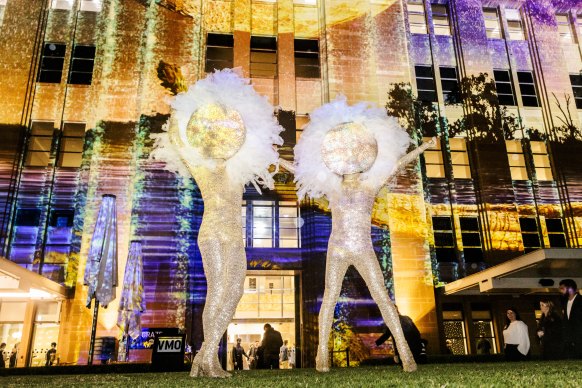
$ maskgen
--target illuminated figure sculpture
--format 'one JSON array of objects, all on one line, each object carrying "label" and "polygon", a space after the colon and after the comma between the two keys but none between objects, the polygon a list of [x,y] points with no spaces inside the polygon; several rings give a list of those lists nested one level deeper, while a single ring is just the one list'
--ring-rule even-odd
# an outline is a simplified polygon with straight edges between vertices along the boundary
[{"label": "illuminated figure sculpture", "polygon": [[294,165],[281,161],[281,165],[294,172],[300,199],[306,195],[316,198],[326,195],[332,214],[332,229],[327,254],[324,297],[319,315],[319,343],[315,369],[321,372],[329,372],[329,355],[328,342],[333,321],[334,308],[339,297],[343,279],[348,268],[351,264],[357,269],[369,288],[371,295],[379,307],[383,318],[395,339],[405,371],[411,372],[416,370],[416,364],[404,337],[398,314],[384,286],[384,280],[371,240],[371,216],[376,196],[380,190],[399,169],[415,159],[435,142],[426,143],[403,157],[410,143],[409,135],[383,109],[370,107],[365,103],[349,106],[344,98],[340,98],[315,110],[310,116],[310,123],[305,129],[295,149],[295,160]]},{"label": "illuminated figure sculpture", "polygon": [[231,375],[222,369],[217,354],[219,343],[233,317],[240,298],[243,294],[247,265],[245,249],[241,235],[242,229],[241,210],[244,187],[249,182],[273,188],[273,180],[268,167],[277,162],[278,154],[273,145],[283,143],[278,134],[282,131],[273,114],[273,108],[264,97],[258,95],[246,79],[241,78],[233,70],[227,69],[213,74],[191,86],[187,92],[177,95],[172,104],[173,111],[170,119],[168,132],[157,136],[153,157],[165,161],[167,169],[193,176],[201,192],[204,204],[204,213],[198,236],[198,242],[207,281],[207,294],[203,315],[204,342],[192,365],[191,376],[227,377]]}]

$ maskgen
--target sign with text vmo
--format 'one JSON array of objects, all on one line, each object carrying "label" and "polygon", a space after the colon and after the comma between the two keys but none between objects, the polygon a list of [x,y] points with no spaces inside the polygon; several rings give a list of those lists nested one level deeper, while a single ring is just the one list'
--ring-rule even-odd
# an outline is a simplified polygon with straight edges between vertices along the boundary
[{"label": "sign with text vmo", "polygon": [[184,347],[183,337],[160,337],[157,346],[157,353],[174,353],[183,351]]},{"label": "sign with text vmo", "polygon": [[152,356],[152,369],[168,371],[170,370],[179,371],[184,369],[185,335],[176,328],[163,328],[154,330],[154,340]]}]

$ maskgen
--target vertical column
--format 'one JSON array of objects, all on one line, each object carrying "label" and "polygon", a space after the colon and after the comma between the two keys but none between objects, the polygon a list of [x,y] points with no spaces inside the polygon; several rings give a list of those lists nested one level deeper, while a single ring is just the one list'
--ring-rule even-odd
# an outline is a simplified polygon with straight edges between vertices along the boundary
[{"label": "vertical column", "polygon": [[241,67],[244,77],[250,77],[250,49],[251,15],[251,0],[234,0],[234,63],[234,67]]},{"label": "vertical column", "polygon": [[294,59],[294,19],[293,0],[279,0],[277,4],[277,28],[278,40],[277,55],[279,104],[283,110],[296,112],[296,106],[295,64]]},{"label": "vertical column", "polygon": [[24,367],[28,364],[30,356],[30,348],[32,341],[36,315],[36,305],[35,301],[29,299],[27,302],[26,311],[25,311],[23,328],[20,345],[19,345],[17,357],[17,367]]}]

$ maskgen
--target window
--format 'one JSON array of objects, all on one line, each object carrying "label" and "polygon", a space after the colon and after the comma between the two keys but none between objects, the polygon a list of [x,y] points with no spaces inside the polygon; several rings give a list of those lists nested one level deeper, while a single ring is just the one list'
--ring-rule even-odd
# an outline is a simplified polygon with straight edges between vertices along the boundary
[{"label": "window", "polygon": [[206,58],[205,67],[205,72],[209,73],[215,70],[221,70],[225,68],[233,68],[233,52],[234,42],[233,35],[229,34],[222,34],[208,33],[207,36]]},{"label": "window", "polygon": [[407,4],[409,26],[410,28],[410,32],[414,34],[427,34],[427,27],[425,14],[425,10],[422,1],[411,1],[409,0]]},{"label": "window", "polygon": [[94,12],[100,12],[102,8],[102,0],[81,0],[80,9],[81,11]]},{"label": "window", "polygon": [[438,262],[454,262],[456,259],[456,255],[453,229],[452,224],[452,220],[450,216],[434,216],[432,218],[434,238],[435,240],[435,251]]},{"label": "window", "polygon": [[275,37],[251,36],[250,51],[250,76],[253,78],[273,78],[277,76],[277,42]]},{"label": "window", "polygon": [[294,39],[295,76],[298,78],[320,78],[319,46],[319,41],[314,39]]},{"label": "window", "polygon": [[441,84],[445,103],[453,104],[460,102],[460,92],[457,71],[456,67],[440,67],[439,70],[440,70]]},{"label": "window", "polygon": [[[444,164],[442,151],[440,138],[439,140],[437,140],[435,148],[428,149],[423,153],[425,162],[426,174],[428,178],[444,178],[445,176]],[[427,137],[422,139],[427,142],[432,139]]]},{"label": "window", "polygon": [[82,156],[84,145],[85,127],[85,123],[74,123],[64,122],[63,127],[58,162],[58,167],[72,167],[77,168],[81,166],[82,160]]},{"label": "window", "polygon": [[489,308],[485,308],[485,306],[474,305],[472,308],[472,319],[475,342],[475,349],[477,350],[477,354],[493,354],[497,353],[491,313]]},{"label": "window", "polygon": [[23,208],[19,208],[16,213],[15,226],[29,226],[36,227],[40,225],[41,210],[35,208],[31,209]]},{"label": "window", "polygon": [[[242,237],[246,247],[247,240],[251,245],[249,247],[260,248],[300,248],[300,229],[301,225],[300,212],[297,202],[293,201],[244,201],[241,212],[243,226]],[[247,221],[247,214],[251,216],[251,220]],[[247,222],[250,229],[247,228]]]},{"label": "window", "polygon": [[304,128],[309,124],[309,116],[307,115],[297,115],[296,118],[296,142],[298,142],[300,138]]},{"label": "window", "polygon": [[300,248],[300,211],[296,201],[281,201],[279,204],[279,215],[278,219],[279,227],[279,247],[284,248]]},{"label": "window", "polygon": [[460,217],[461,237],[462,237],[463,251],[465,262],[472,263],[483,261],[483,255],[479,224],[477,217]]},{"label": "window", "polygon": [[494,76],[496,88],[497,93],[500,105],[508,105],[512,106],[516,105],[515,103],[515,99],[511,81],[511,78],[509,70],[494,70]]},{"label": "window", "polygon": [[466,334],[465,325],[463,317],[463,313],[461,309],[455,310],[444,310],[448,307],[443,306],[443,324],[446,343],[449,352],[454,355],[464,355],[468,353],[466,338]]},{"label": "window", "polygon": [[431,4],[432,16],[433,14],[434,31],[435,35],[451,35],[451,31],[449,19],[449,14],[447,5],[441,4]]},{"label": "window", "polygon": [[32,123],[25,160],[25,166],[32,167],[44,167],[48,166],[53,142],[54,126],[54,122],[43,122],[37,121]]},{"label": "window", "polygon": [[73,0],[52,0],[51,3],[51,8],[54,9],[67,10],[71,10],[75,1]]},{"label": "window", "polygon": [[4,15],[7,1],[8,0],[0,0],[0,28],[3,24]]},{"label": "window", "polygon": [[524,248],[525,253],[541,248],[541,243],[539,235],[538,226],[536,218],[532,217],[520,217],[519,220],[521,232]]},{"label": "window", "polygon": [[261,247],[273,247],[273,237],[274,215],[274,201],[252,201],[252,246],[256,248]]},{"label": "window", "polygon": [[[234,315],[234,319],[249,319],[253,320],[260,319],[291,319],[295,318],[295,281],[293,275],[273,275],[245,277],[244,292],[240,300]],[[229,334],[232,328],[229,327]]]},{"label": "window", "polygon": [[525,36],[521,17],[519,9],[506,9],[506,15],[508,27],[508,35],[511,40],[524,40]]},{"label": "window", "polygon": [[483,10],[486,33],[487,37],[491,39],[501,39],[501,28],[499,16],[497,9],[493,8],[484,8]]},{"label": "window", "polygon": [[528,176],[525,161],[522,145],[520,140],[507,140],[506,145],[511,176],[512,180],[529,180]]},{"label": "window", "polygon": [[524,106],[533,107],[539,107],[536,91],[535,84],[532,72],[526,71],[518,71],[517,74],[519,86],[522,97],[522,101]]},{"label": "window", "polygon": [[553,179],[550,162],[545,143],[541,141],[531,141],[530,144],[532,152],[533,160],[535,169],[536,179],[539,181],[552,181]]},{"label": "window", "polygon": [[572,27],[570,20],[569,14],[556,14],[556,18],[558,30],[560,37],[561,42],[566,43],[574,43]]},{"label": "window", "polygon": [[41,59],[40,69],[37,80],[38,82],[49,83],[60,83],[61,79],[64,62],[66,48],[66,44],[52,43],[46,43],[45,42]]},{"label": "window", "polygon": [[432,66],[421,66],[415,66],[416,81],[418,93],[418,97],[420,101],[427,102],[437,102],[437,96],[433,70]]},{"label": "window", "polygon": [[570,74],[570,79],[573,91],[573,93],[575,100],[576,108],[578,109],[582,109],[582,73],[577,73],[579,74]]},{"label": "window", "polygon": [[73,49],[69,78],[69,84],[79,84],[90,85],[92,81],[92,77],[95,57],[95,46],[79,45],[75,45]]},{"label": "window", "polygon": [[550,247],[567,247],[566,239],[564,232],[563,222],[561,218],[546,218],[546,226]]},{"label": "window", "polygon": [[454,179],[471,179],[471,174],[468,155],[466,146],[466,142],[464,138],[450,138],[449,140],[451,160],[452,162],[453,175]]}]

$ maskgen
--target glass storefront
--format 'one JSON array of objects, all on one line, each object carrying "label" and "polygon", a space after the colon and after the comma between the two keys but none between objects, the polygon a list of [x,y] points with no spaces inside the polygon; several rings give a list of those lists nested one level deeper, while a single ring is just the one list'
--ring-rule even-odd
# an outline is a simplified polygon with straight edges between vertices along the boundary
[{"label": "glass storefront", "polygon": [[[58,343],[60,306],[60,302],[42,302],[37,305],[35,321],[33,331],[33,336],[29,366],[45,366],[47,363],[47,353],[51,347],[51,343]],[[58,365],[59,359],[58,348],[57,353],[52,356],[50,365]]]},{"label": "glass storefront", "polygon": [[0,343],[5,343],[6,346],[2,355],[4,358],[6,367],[15,367],[22,337],[27,302],[0,302]]},{"label": "glass storefront", "polygon": [[[296,340],[295,275],[291,274],[278,275],[278,271],[261,271],[265,275],[250,275],[246,277],[243,297],[239,303],[233,321],[228,328],[228,369],[232,369],[231,352],[237,338],[241,338],[243,347],[247,353],[254,342],[261,341],[264,332],[263,325],[268,322],[273,328],[281,333],[283,340],[287,340],[290,348],[295,346]],[[245,370],[249,367],[245,358],[243,361]]]}]

